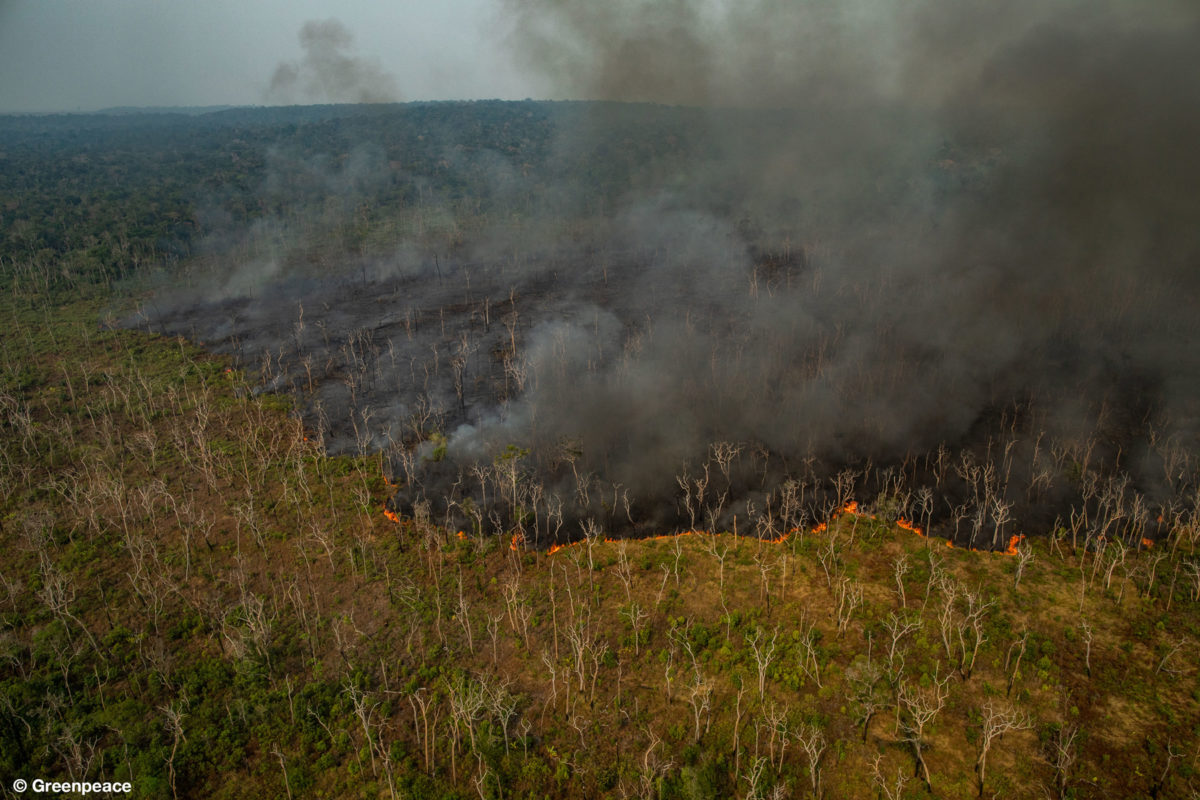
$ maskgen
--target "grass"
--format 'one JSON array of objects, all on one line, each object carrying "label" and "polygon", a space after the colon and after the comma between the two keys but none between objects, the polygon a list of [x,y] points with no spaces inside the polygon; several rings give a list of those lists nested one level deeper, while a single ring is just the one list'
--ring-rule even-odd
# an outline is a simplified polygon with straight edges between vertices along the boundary
[{"label": "grass", "polygon": [[[134,780],[140,797],[634,796],[687,797],[811,795],[814,766],[800,739],[815,729],[825,745],[816,763],[825,797],[876,797],[873,777],[912,776],[913,752],[897,733],[896,687],[925,693],[950,673],[945,707],[927,725],[924,751],[935,796],[973,796],[980,711],[988,702],[1009,703],[1031,726],[1005,735],[989,754],[986,793],[1003,798],[1053,794],[1056,776],[1047,759],[1047,735],[1062,725],[1080,729],[1066,783],[1071,797],[1184,796],[1196,790],[1200,687],[1196,678],[1198,608],[1181,583],[1169,597],[1166,579],[1183,552],[1161,563],[1153,590],[1136,552],[1108,586],[1091,576],[1092,555],[1058,555],[1031,536],[1035,557],[1015,586],[1013,557],[958,550],[875,520],[849,515],[780,543],[702,535],[567,547],[555,553],[513,551],[503,542],[383,518],[388,491],[375,458],[328,458],[279,398],[255,394],[239,372],[185,342],[101,327],[98,299],[53,303],[14,296],[0,306],[10,332],[0,348],[0,553],[0,735],[3,773]],[[958,629],[944,642],[940,616],[963,619],[968,591],[988,606],[976,666],[968,679],[958,673]],[[877,687],[881,704],[863,738],[854,680],[867,664],[889,666]],[[885,622],[906,613],[920,624],[892,648]],[[904,797],[927,796],[921,781],[908,779]],[[1015,678],[1013,644],[1029,633]],[[902,600],[893,569],[907,557]]]}]

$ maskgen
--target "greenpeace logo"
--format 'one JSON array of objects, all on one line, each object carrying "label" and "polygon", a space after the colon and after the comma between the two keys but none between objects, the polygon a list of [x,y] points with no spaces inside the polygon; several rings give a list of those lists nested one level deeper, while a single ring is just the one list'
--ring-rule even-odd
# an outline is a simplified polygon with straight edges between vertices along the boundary
[{"label": "greenpeace logo", "polygon": [[27,789],[34,793],[73,793],[85,795],[98,794],[130,793],[133,785],[129,782],[66,782],[48,781],[38,778],[29,783],[23,779],[14,780],[12,786],[13,791],[17,793],[24,793]]}]

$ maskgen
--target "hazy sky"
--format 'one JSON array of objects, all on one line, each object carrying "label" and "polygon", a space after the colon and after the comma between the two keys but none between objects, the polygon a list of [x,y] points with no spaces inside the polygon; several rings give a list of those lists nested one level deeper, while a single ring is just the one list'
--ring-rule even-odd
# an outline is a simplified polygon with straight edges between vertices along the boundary
[{"label": "hazy sky", "polygon": [[[306,52],[311,66],[313,53],[301,46],[300,33],[306,22],[337,19],[353,41],[335,46],[334,57],[360,75],[389,77],[390,95],[400,100],[480,98],[519,98],[541,94],[513,68],[506,43],[508,24],[495,0],[339,0],[67,0],[0,0],[0,111],[91,110],[114,106],[257,104],[272,102],[323,102],[338,99],[305,93]],[[290,93],[269,90],[280,64],[289,64],[300,77]]]}]

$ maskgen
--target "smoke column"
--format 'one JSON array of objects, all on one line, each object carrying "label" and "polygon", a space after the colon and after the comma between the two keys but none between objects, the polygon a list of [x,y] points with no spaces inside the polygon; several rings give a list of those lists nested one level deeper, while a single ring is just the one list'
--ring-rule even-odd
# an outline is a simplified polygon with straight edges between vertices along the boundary
[{"label": "smoke column", "polygon": [[277,67],[272,77],[266,100],[273,104],[287,104],[300,102],[369,103],[395,102],[400,98],[394,77],[384,72],[378,62],[352,55],[353,35],[339,20],[331,19],[306,21],[298,34],[304,54],[299,62],[284,62]]}]

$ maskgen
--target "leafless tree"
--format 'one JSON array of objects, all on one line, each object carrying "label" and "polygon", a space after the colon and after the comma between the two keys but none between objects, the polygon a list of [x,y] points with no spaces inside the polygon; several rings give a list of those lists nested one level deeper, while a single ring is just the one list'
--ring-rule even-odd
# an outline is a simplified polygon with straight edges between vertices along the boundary
[{"label": "leafless tree", "polygon": [[639,655],[640,649],[641,630],[644,630],[646,622],[650,615],[636,602],[632,602],[620,612],[629,619],[630,624],[633,634],[633,639],[635,650],[635,655]]},{"label": "leafless tree", "polygon": [[754,558],[755,563],[758,568],[760,577],[760,601],[763,605],[767,616],[770,617],[771,613],[770,576],[775,565],[771,562],[766,551],[761,548],[761,539],[760,542],[760,547]]},{"label": "leafless tree", "polygon": [[906,614],[898,615],[890,611],[883,624],[889,635],[888,655],[887,656],[889,669],[896,670],[896,659],[903,661],[903,651],[901,647],[902,640],[909,635],[920,631],[923,625],[920,616]]},{"label": "leafless tree", "polygon": [[882,755],[876,755],[872,763],[872,782],[878,790],[881,797],[887,800],[902,800],[905,786],[910,779],[898,768],[894,784],[889,784],[889,779],[884,776],[881,766]]},{"label": "leafless tree", "polygon": [[697,671],[687,696],[687,701],[692,711],[694,726],[694,743],[698,743],[703,733],[707,731],[710,719],[710,712],[713,686]]},{"label": "leafless tree", "polygon": [[[1026,651],[1028,639],[1028,631],[1023,631],[1020,639],[1016,641],[1010,646],[1005,663],[1005,671],[1009,673],[1009,678],[1007,686],[1006,696],[1010,696],[1016,679],[1019,675],[1020,663]],[[1009,663],[1012,657],[1014,650],[1016,651],[1016,658],[1011,670],[1009,672]]]},{"label": "leafless tree", "polygon": [[815,626],[809,622],[807,626],[802,618],[799,631],[799,638],[797,642],[797,664],[804,673],[814,681],[819,690],[822,686],[820,679],[820,663],[816,647],[816,633]]},{"label": "leafless tree", "polygon": [[949,695],[949,674],[939,680],[935,669],[934,676],[927,687],[915,687],[906,681],[899,684],[898,703],[900,713],[900,728],[901,740],[908,744],[912,750],[915,763],[915,775],[922,777],[927,789],[932,791],[929,773],[923,754],[927,747],[926,732],[929,725],[942,709]]},{"label": "leafless tree", "polygon": [[1093,640],[1093,630],[1086,620],[1081,625],[1084,634],[1085,654],[1085,666],[1086,674],[1091,677],[1090,656]]},{"label": "leafless tree", "polygon": [[862,584],[849,578],[843,578],[839,584],[836,599],[836,613],[839,636],[843,635],[847,629],[855,611],[863,605],[863,589]]},{"label": "leafless tree", "polygon": [[765,691],[765,682],[768,669],[773,660],[779,631],[777,627],[772,634],[769,642],[766,641],[766,632],[760,627],[756,627],[753,636],[747,636],[746,640],[754,656],[758,675],[758,693],[761,701]]},{"label": "leafless tree", "polygon": [[185,715],[175,703],[159,706],[159,711],[163,713],[167,729],[172,739],[172,748],[167,760],[169,785],[172,791],[173,798],[178,798],[176,781],[175,760],[180,742],[187,742],[183,730],[182,720]]},{"label": "leafless tree", "polygon": [[474,654],[473,637],[473,632],[470,619],[470,605],[464,594],[462,575],[460,570],[457,583],[458,587],[458,593],[457,616],[466,636],[468,645],[468,651]]},{"label": "leafless tree", "polygon": [[649,744],[643,754],[640,781],[641,797],[647,800],[652,800],[658,796],[657,788],[659,779],[670,771],[673,764],[670,760],[665,760],[656,755],[655,752],[662,740],[654,733],[652,729],[648,729]]},{"label": "leafless tree", "polygon": [[1179,641],[1167,647],[1165,653],[1161,659],[1156,669],[1155,674],[1165,672],[1173,676],[1177,676],[1182,672],[1182,668],[1175,668],[1168,666],[1171,659],[1177,653],[1186,645],[1188,641],[1186,637],[1181,637]]},{"label": "leafless tree", "polygon": [[1044,751],[1044,757],[1055,772],[1055,786],[1059,798],[1065,798],[1071,777],[1071,771],[1077,757],[1077,751],[1076,744],[1079,731],[1078,726],[1065,724],[1055,726],[1053,734],[1046,744]]},{"label": "leafless tree", "polygon": [[1006,704],[988,700],[982,708],[982,719],[976,768],[978,783],[978,796],[983,796],[987,756],[994,743],[1005,734],[1014,731],[1032,728],[1032,722],[1028,715]]},{"label": "leafless tree", "polygon": [[893,561],[893,574],[902,608],[907,608],[906,594],[904,582],[904,577],[911,567],[906,553],[902,553]]},{"label": "leafless tree", "polygon": [[885,676],[877,661],[864,661],[860,659],[850,666],[845,673],[849,691],[849,697],[857,708],[855,723],[862,726],[862,743],[867,742],[870,723],[877,713],[887,707],[888,703],[887,699],[880,690]]},{"label": "leafless tree", "polygon": [[[984,625],[987,615],[995,604],[995,600],[984,601],[980,593],[968,591],[949,580],[943,583],[943,604],[938,616],[943,643],[948,656],[956,662],[958,669],[964,680],[970,678],[980,649],[987,638],[984,632]],[[958,601],[961,596],[966,608],[960,611]]]},{"label": "leafless tree", "polygon": [[618,575],[621,581],[625,591],[627,604],[632,603],[632,570],[627,551],[627,542],[623,540],[617,545],[618,561]]},{"label": "leafless tree", "polygon": [[822,731],[814,725],[804,724],[796,731],[796,738],[808,758],[811,783],[814,797],[820,798],[822,793],[820,788],[821,780],[821,758],[828,744]]},{"label": "leafless tree", "polygon": [[1034,553],[1032,547],[1023,540],[1017,546],[1016,566],[1014,573],[1014,588],[1018,587],[1024,571],[1028,565],[1034,558]]}]

